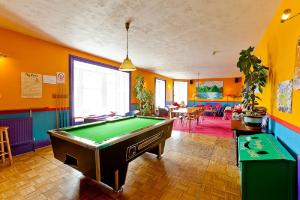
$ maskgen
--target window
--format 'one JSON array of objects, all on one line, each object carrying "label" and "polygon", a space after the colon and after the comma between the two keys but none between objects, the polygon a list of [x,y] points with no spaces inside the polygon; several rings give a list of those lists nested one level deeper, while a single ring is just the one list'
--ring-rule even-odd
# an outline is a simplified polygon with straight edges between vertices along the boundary
[{"label": "window", "polygon": [[73,99],[73,117],[83,117],[91,115],[99,115],[110,114],[111,112],[115,112],[118,114],[124,114],[129,111],[130,74],[126,72],[122,72],[117,70],[106,67],[102,67],[99,63],[96,63],[78,60],[72,60],[73,64],[73,92],[74,90]]},{"label": "window", "polygon": [[186,105],[188,104],[187,99],[188,83],[189,82],[178,81],[174,81],[174,102],[175,102],[179,103],[184,102],[185,106]]},{"label": "window", "polygon": [[166,81],[158,78],[156,78],[155,81],[155,106],[158,107],[162,108],[165,107],[166,99]]}]

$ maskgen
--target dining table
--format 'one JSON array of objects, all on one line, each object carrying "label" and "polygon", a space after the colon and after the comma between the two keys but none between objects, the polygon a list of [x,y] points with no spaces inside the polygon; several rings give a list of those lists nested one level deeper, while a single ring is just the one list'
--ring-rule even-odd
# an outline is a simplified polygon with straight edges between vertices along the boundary
[{"label": "dining table", "polygon": [[183,119],[186,118],[188,122],[188,127],[190,133],[191,127],[191,121],[195,119],[196,121],[197,119],[197,124],[198,126],[199,118],[203,112],[201,112],[201,109],[197,107],[185,107],[183,108],[179,108],[172,111],[173,114],[174,112],[174,115],[178,116],[178,117],[181,121],[181,123],[183,123]]}]

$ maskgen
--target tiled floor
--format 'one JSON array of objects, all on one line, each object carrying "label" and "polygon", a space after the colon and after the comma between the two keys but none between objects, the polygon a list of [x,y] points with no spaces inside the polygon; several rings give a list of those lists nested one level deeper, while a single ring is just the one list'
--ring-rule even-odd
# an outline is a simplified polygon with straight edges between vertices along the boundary
[{"label": "tiled floor", "polygon": [[156,159],[156,156],[147,153],[130,163],[127,176],[126,182],[123,188],[123,192],[118,194],[110,192],[101,185],[85,177],[74,169],[71,168],[54,159],[51,147],[42,148],[37,151],[14,157],[14,164],[11,166],[6,166],[0,165],[0,199],[35,199],[39,200],[46,199],[109,199],[108,195],[113,199],[140,199],[144,200],[151,199],[168,199],[172,200],[181,199],[198,199],[202,200],[211,199],[224,199],[229,200],[240,199],[239,170],[234,164],[234,145],[232,139],[219,138],[196,134],[180,133],[173,130],[172,137],[167,142],[162,160]]}]

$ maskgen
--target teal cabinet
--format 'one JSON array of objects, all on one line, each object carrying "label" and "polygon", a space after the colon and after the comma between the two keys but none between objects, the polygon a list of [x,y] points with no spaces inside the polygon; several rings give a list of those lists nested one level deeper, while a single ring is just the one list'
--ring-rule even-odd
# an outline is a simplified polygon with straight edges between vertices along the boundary
[{"label": "teal cabinet", "polygon": [[239,157],[241,178],[242,200],[294,200],[296,197],[296,161],[282,145],[270,134],[256,134],[248,136],[240,136],[238,139]]}]

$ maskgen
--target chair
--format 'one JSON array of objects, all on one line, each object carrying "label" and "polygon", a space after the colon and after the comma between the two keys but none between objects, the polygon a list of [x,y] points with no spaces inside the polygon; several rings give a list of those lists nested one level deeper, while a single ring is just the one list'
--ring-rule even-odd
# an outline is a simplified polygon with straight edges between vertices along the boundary
[{"label": "chair", "polygon": [[215,107],[211,106],[213,105],[207,104],[204,106],[204,112],[206,115],[207,117],[207,114],[212,115],[214,118],[216,115],[216,111]]},{"label": "chair", "polygon": [[217,110],[221,108],[222,108],[222,104],[219,104],[219,103],[215,105],[215,107]]},{"label": "chair", "polygon": [[158,108],[158,116],[161,117],[169,117],[169,111],[165,108]]},{"label": "chair", "polygon": [[199,107],[197,110],[197,126],[198,124],[200,119],[201,123],[203,122],[204,112],[204,107]]},{"label": "chair", "polygon": [[189,133],[191,130],[191,124],[193,120],[197,120],[197,111],[198,109],[194,107],[195,108],[188,108],[187,111],[185,118],[188,125]]},{"label": "chair", "polygon": [[[11,165],[13,163],[11,151],[9,139],[8,134],[8,127],[0,127],[0,143],[1,149],[0,154],[1,152],[1,158],[4,165],[6,160],[6,155],[8,155],[10,162]],[[5,145],[7,149],[7,151],[5,151],[5,150]],[[6,146],[5,144],[6,142]]]},{"label": "chair", "polygon": [[230,120],[232,117],[233,110],[232,107],[227,106],[224,111],[223,118],[225,120]]},{"label": "chair", "polygon": [[225,107],[221,106],[223,105],[219,103],[215,105],[216,116],[223,116],[223,112]]},{"label": "chair", "polygon": [[138,110],[132,110],[132,111],[125,113],[126,118],[128,116],[132,116],[137,115],[141,112]]}]

